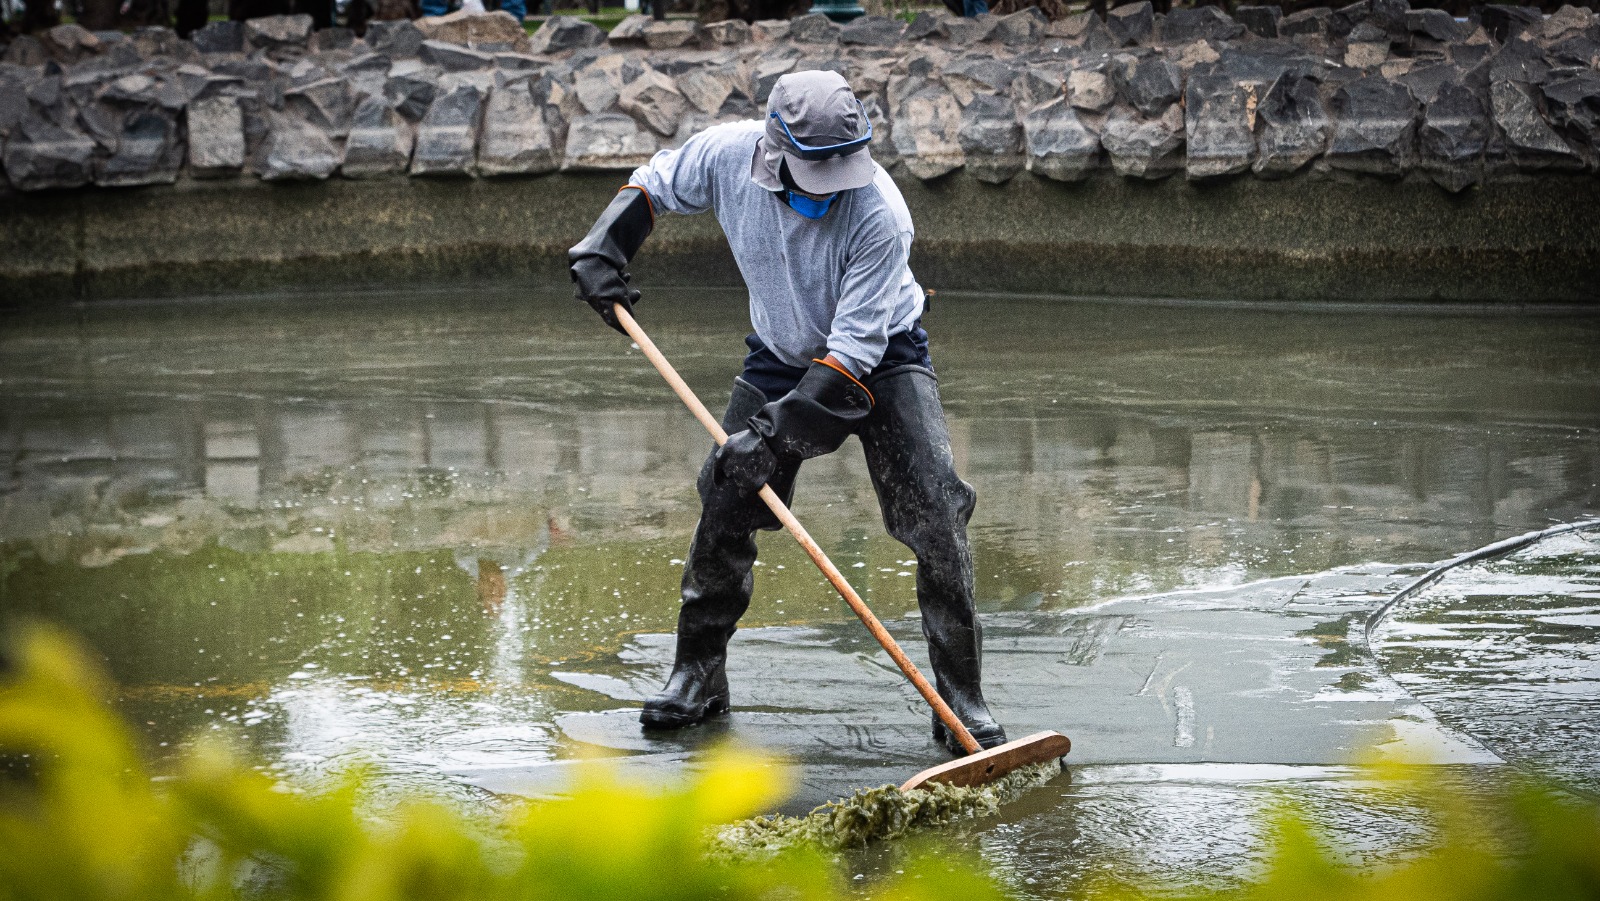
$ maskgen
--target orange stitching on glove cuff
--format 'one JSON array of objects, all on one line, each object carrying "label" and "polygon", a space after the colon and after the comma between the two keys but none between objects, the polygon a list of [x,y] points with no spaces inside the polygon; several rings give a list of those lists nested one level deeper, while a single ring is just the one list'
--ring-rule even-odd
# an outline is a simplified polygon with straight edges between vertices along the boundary
[{"label": "orange stitching on glove cuff", "polygon": [[869,403],[875,406],[875,399],[870,390],[857,378],[841,365],[822,359],[813,358],[812,362],[824,365],[842,374],[859,387],[866,393],[869,399]]}]

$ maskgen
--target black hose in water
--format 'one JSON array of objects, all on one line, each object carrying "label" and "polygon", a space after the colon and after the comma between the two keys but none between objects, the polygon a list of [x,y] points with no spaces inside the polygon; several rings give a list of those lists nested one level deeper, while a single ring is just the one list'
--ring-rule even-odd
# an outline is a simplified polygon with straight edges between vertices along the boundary
[{"label": "black hose in water", "polygon": [[1364,639],[1368,653],[1373,655],[1372,634],[1392,612],[1397,605],[1438,580],[1449,571],[1462,565],[1509,554],[1547,538],[1566,533],[1600,528],[1600,519],[1560,525],[1505,539],[1439,563],[1393,596],[1368,617],[1364,630]]},{"label": "black hose in water", "polygon": [[[1367,652],[1382,670],[1382,664],[1373,648],[1373,633],[1392,613],[1399,604],[1436,582],[1453,569],[1466,564],[1501,557],[1527,547],[1545,539],[1566,533],[1600,529],[1600,519],[1560,525],[1505,539],[1466,553],[1434,565],[1423,575],[1401,589],[1368,617],[1364,630],[1364,640]],[[1472,735],[1473,739],[1512,767],[1535,775],[1539,774],[1503,753],[1478,736]],[[1600,800],[1600,795],[1581,787],[1563,783],[1561,787],[1564,791],[1593,800]],[[1403,690],[1421,705],[1428,706],[1401,685]]]}]

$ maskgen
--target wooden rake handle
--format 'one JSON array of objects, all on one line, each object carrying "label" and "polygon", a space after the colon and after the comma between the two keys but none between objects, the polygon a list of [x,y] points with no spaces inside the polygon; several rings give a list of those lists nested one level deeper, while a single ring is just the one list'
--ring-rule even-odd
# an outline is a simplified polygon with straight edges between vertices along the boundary
[{"label": "wooden rake handle", "polygon": [[[823,574],[951,732],[955,735],[968,754],[977,754],[982,749],[970,732],[938,694],[806,530],[770,486],[764,485],[758,494],[800,545]],[[613,309],[616,318],[673,390],[720,446],[727,441],[728,436],[718,421],[692,391],[653,342],[623,306],[617,305]]]}]

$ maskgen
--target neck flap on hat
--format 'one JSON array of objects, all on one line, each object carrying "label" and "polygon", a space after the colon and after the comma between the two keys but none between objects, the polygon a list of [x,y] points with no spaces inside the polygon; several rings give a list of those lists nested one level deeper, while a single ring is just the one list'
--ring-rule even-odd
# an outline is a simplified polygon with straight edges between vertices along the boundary
[{"label": "neck flap on hat", "polygon": [[784,190],[780,174],[780,167],[784,158],[781,150],[770,144],[764,134],[757,142],[753,155],[750,174],[752,182],[763,189],[771,191]]}]

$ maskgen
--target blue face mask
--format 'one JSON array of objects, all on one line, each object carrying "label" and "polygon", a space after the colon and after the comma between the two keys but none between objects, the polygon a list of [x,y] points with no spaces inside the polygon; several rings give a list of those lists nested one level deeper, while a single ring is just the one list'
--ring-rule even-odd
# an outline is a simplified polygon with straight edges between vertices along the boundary
[{"label": "blue face mask", "polygon": [[806,218],[814,220],[821,219],[827,212],[838,195],[832,194],[821,200],[813,199],[791,190],[784,190],[782,194],[787,204],[795,211]]}]

